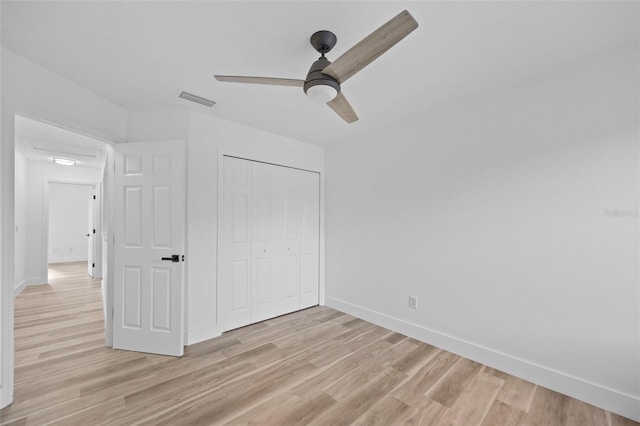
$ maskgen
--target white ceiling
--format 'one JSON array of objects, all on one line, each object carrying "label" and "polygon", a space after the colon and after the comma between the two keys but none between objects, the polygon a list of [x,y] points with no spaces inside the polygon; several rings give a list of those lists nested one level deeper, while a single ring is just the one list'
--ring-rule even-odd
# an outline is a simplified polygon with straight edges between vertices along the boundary
[{"label": "white ceiling", "polygon": [[66,158],[76,160],[78,166],[101,168],[105,161],[106,157],[105,145],[101,142],[67,130],[23,116],[17,115],[15,119],[15,128],[16,150],[22,154],[25,158],[31,161],[43,161],[50,162],[55,157]]},{"label": "white ceiling", "polygon": [[[46,2],[2,0],[2,45],[128,109],[167,108],[194,108],[261,129],[327,147],[411,120],[420,120],[440,106],[518,84],[566,64],[638,44],[639,2],[474,2],[318,1],[274,2],[162,1]],[[311,102],[299,88],[221,83],[214,80],[213,74],[235,74],[303,79],[317,55],[307,40],[314,31],[327,28],[338,36],[338,44],[327,56],[331,61],[403,9],[408,9],[421,26],[412,34],[343,85],[343,90],[361,119],[348,126],[327,107]],[[178,88],[215,100],[217,104],[210,110],[176,98]]]}]

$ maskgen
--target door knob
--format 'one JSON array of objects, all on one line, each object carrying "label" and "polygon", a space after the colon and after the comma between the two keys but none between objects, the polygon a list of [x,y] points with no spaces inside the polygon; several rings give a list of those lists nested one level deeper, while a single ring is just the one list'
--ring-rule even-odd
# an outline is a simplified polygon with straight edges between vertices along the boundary
[{"label": "door knob", "polygon": [[164,261],[179,262],[179,255],[175,254],[170,257],[162,257],[161,259]]},{"label": "door knob", "polygon": [[89,235],[91,234],[86,234],[87,237],[91,236]]}]

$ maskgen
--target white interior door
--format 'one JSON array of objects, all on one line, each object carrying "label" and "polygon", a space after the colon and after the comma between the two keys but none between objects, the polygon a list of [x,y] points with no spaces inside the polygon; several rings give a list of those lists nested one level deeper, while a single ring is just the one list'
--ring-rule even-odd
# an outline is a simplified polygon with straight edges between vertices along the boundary
[{"label": "white interior door", "polygon": [[87,257],[88,260],[87,265],[87,271],[89,276],[94,277],[94,266],[95,262],[94,255],[94,242],[96,235],[95,236],[94,219],[94,205],[93,194],[88,202],[88,216],[87,243],[88,256]]},{"label": "white interior door", "polygon": [[151,142],[119,144],[115,145],[115,184],[114,271],[113,275],[114,301],[113,348],[177,356],[183,355],[183,266],[185,215],[185,156],[184,143],[180,141]]}]

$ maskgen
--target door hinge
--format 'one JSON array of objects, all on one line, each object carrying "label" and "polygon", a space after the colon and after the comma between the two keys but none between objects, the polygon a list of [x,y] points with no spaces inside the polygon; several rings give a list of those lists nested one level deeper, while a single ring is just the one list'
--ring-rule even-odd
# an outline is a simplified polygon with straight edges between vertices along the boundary
[{"label": "door hinge", "polygon": [[94,230],[93,228],[93,234],[97,233],[96,232],[95,228]]},{"label": "door hinge", "polygon": [[93,199],[95,200],[96,199],[96,195],[93,195]]},{"label": "door hinge", "polygon": [[95,268],[95,263],[92,263],[92,268]]},{"label": "door hinge", "polygon": [[181,259],[184,263],[185,259],[185,255],[182,255],[182,259]]}]

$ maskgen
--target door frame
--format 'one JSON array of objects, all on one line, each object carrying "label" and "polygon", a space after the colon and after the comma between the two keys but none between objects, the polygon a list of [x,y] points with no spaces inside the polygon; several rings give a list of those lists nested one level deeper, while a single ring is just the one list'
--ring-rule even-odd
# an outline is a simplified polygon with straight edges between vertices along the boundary
[{"label": "door frame", "polygon": [[[93,188],[95,195],[98,195],[100,182],[87,181],[71,179],[43,178],[43,188],[42,233],[43,237],[42,242],[42,252],[41,258],[43,263],[41,266],[41,276],[46,278],[48,275],[49,253],[49,221],[50,217],[49,204],[49,185],[52,183],[89,186]],[[96,230],[96,235],[93,242],[93,250],[96,254],[96,249],[99,245],[98,237],[100,234],[100,219],[95,223],[95,217],[96,213],[94,211],[94,226]],[[101,262],[101,258],[98,256],[96,261]],[[97,214],[101,215],[100,206]]]},{"label": "door frame", "polygon": [[[4,96],[0,98],[1,141],[0,146],[0,198],[2,202],[0,209],[0,409],[13,403],[15,354],[14,341],[14,320],[15,278],[14,274],[15,226],[15,116],[19,115],[90,137],[106,144],[107,152],[107,161],[105,167],[113,169],[113,145],[118,142],[112,135],[108,135],[51,111],[28,106],[23,103],[14,103]],[[107,228],[112,233],[113,207],[110,199],[113,189],[113,180],[111,177],[107,183],[103,206]],[[112,250],[113,246],[111,237],[108,246],[108,257],[107,268],[112,268],[113,264]],[[111,305],[110,278],[107,284],[107,308]],[[108,331],[108,321],[105,325],[105,337],[107,346],[110,346],[111,338]]]},{"label": "door frame", "polygon": [[325,246],[324,231],[324,171],[311,169],[289,164],[285,161],[276,160],[259,155],[224,149],[218,149],[217,192],[216,249],[216,325],[219,335],[228,330],[222,330],[220,319],[220,302],[219,291],[221,280],[221,270],[220,266],[222,243],[221,245],[220,231],[222,223],[223,203],[223,199],[224,157],[231,157],[244,160],[262,163],[304,171],[319,174],[320,187],[319,190],[319,248],[318,299],[319,305],[325,305],[325,294],[324,269],[325,257],[324,250]]}]

